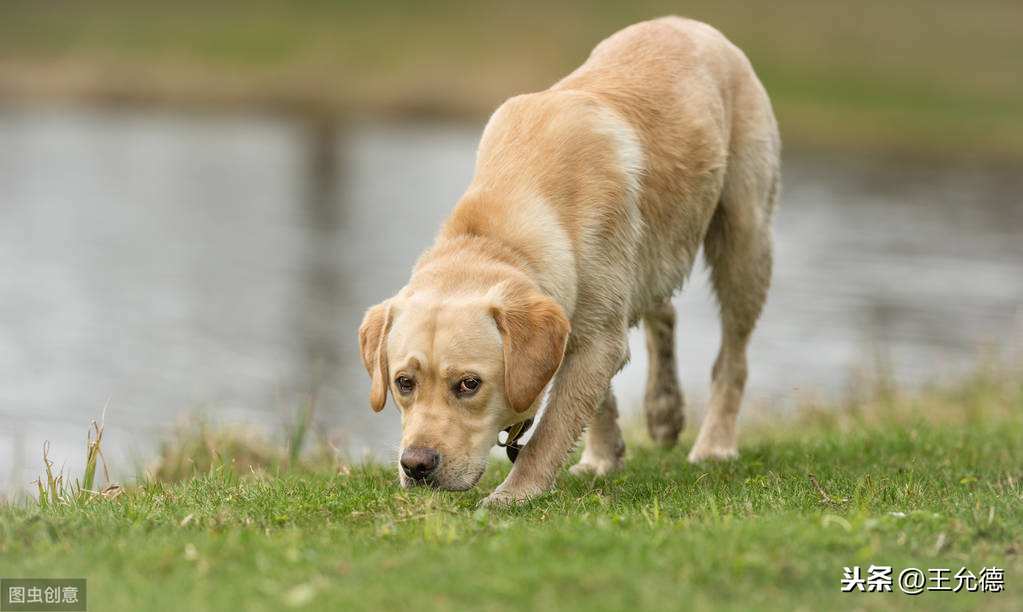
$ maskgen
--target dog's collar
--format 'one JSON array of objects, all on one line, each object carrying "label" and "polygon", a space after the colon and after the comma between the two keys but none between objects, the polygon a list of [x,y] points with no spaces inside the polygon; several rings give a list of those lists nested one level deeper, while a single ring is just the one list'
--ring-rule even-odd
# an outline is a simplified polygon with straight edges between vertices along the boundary
[{"label": "dog's collar", "polygon": [[505,447],[509,459],[514,463],[522,446],[519,441],[531,426],[533,422],[533,418],[529,418],[502,430],[507,433],[506,441],[502,442],[498,438],[498,446]]}]

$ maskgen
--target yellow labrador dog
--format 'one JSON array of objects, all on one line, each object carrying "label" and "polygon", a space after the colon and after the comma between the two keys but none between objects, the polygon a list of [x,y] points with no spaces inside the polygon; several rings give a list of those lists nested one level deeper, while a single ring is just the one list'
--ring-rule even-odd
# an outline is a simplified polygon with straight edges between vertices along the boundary
[{"label": "yellow labrador dog", "polygon": [[546,91],[513,97],[496,110],[483,132],[473,181],[397,296],[369,309],[359,331],[363,362],[371,377],[370,406],[380,412],[390,389],[402,419],[399,478],[404,486],[423,484],[446,490],[466,490],[477,484],[500,433],[535,416],[549,387],[547,406],[531,440],[523,447],[507,478],[484,502],[499,503],[528,499],[549,489],[574,444],[588,426],[582,459],[572,470],[604,474],[619,467],[625,451],[609,381],[628,359],[627,330],[643,320],[651,362],[645,400],[648,431],[656,443],[674,445],[683,426],[682,401],[674,359],[674,313],[669,298],[683,283],[702,243],[721,310],[722,344],[714,366],[708,412],[688,459],[693,462],[736,457],[736,420],[747,374],[746,347],[768,291],[772,264],[770,222],[780,186],[780,141],[769,99],[745,55],[712,26],[674,16],[631,25],[599,44],[582,66]]}]

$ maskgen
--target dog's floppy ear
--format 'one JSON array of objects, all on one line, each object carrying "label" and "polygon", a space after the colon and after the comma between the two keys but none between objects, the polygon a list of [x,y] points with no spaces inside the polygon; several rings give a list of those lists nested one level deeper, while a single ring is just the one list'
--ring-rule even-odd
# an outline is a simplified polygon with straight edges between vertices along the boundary
[{"label": "dog's floppy ear", "polygon": [[503,341],[505,368],[505,387],[509,403],[516,412],[525,412],[533,404],[560,366],[563,359],[570,330],[570,323],[559,306],[549,297],[532,287],[501,284],[491,292],[491,308]]},{"label": "dog's floppy ear", "polygon": [[386,350],[386,341],[391,322],[391,300],[387,300],[368,309],[359,330],[362,361],[371,378],[370,404],[375,412],[381,411],[386,403],[388,383],[388,370]]}]

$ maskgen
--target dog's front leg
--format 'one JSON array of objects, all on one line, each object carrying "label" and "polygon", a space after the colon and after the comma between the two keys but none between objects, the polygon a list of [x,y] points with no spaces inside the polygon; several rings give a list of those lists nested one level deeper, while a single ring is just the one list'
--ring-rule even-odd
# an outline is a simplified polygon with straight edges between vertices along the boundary
[{"label": "dog's front leg", "polygon": [[519,502],[538,495],[550,489],[568,454],[593,416],[613,376],[627,359],[627,342],[625,332],[621,331],[569,349],[552,385],[549,402],[533,437],[523,448],[505,481],[482,502],[486,505]]}]

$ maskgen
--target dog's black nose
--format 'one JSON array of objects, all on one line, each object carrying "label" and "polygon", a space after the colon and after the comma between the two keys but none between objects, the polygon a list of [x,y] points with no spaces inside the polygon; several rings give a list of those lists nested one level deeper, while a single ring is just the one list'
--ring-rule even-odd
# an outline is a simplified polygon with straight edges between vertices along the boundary
[{"label": "dog's black nose", "polygon": [[435,451],[422,447],[410,446],[404,450],[400,459],[401,466],[405,474],[410,478],[414,480],[423,480],[429,477],[436,469],[439,463],[440,455]]}]

